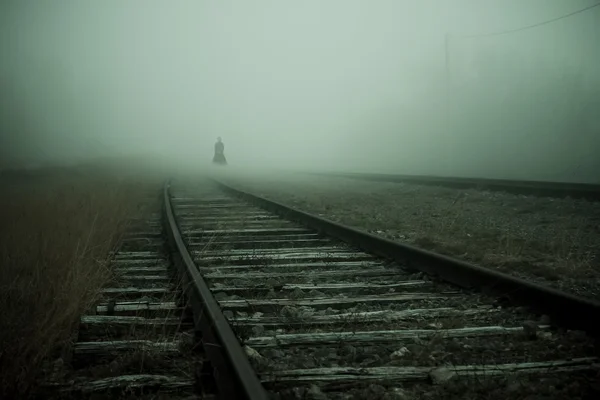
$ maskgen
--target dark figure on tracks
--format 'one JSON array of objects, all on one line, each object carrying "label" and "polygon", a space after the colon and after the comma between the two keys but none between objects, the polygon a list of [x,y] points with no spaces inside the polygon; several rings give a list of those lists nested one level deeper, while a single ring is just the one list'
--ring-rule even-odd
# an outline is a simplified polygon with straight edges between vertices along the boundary
[{"label": "dark figure on tracks", "polygon": [[213,163],[221,165],[227,165],[227,163],[226,159],[224,155],[224,145],[221,140],[221,136],[217,138],[217,143],[215,143],[215,153],[213,159]]}]

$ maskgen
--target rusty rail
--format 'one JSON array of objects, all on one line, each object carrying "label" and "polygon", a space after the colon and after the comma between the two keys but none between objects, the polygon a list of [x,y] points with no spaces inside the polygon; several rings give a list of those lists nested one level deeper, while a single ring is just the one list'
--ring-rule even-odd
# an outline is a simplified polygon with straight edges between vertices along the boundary
[{"label": "rusty rail", "polygon": [[422,271],[432,275],[436,275],[445,280],[462,287],[478,290],[495,296],[508,303],[528,306],[537,312],[548,315],[560,325],[566,328],[584,330],[595,336],[600,336],[600,303],[579,297],[499,272],[471,264],[449,257],[376,236],[290,207],[232,187],[218,180],[213,179],[222,189],[272,212],[355,246],[367,252],[391,259],[407,267]]},{"label": "rusty rail", "polygon": [[203,347],[214,368],[220,398],[229,399],[268,400],[267,395],[259,379],[250,364],[244,351],[194,262],[181,235],[173,210],[170,197],[170,181],[164,185],[163,218],[171,250],[171,255],[183,282],[185,291],[193,310],[195,328],[202,336]]}]

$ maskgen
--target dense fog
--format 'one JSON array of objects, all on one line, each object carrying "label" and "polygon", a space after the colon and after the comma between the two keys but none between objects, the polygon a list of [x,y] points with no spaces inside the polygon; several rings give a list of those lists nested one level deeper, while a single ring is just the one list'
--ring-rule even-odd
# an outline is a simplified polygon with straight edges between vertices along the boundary
[{"label": "dense fog", "polygon": [[306,170],[337,170],[592,182],[600,182],[600,7],[530,29],[493,35],[557,18],[595,4],[597,0],[363,0],[114,1],[4,1],[0,6],[0,153],[2,169],[77,162],[97,157],[146,154],[197,168],[210,164],[216,137],[222,136],[230,168],[249,166]]}]

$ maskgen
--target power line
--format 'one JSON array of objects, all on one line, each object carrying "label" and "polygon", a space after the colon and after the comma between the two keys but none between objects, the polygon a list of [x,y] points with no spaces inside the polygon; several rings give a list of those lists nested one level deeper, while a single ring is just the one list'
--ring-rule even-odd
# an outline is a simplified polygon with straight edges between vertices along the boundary
[{"label": "power line", "polygon": [[507,34],[514,33],[535,28],[544,25],[552,23],[575,15],[589,10],[596,7],[600,6],[600,2],[596,4],[592,5],[574,12],[549,20],[523,27],[510,30],[495,32],[484,34],[477,34],[462,36],[464,38],[469,38],[486,37],[502,35]]}]

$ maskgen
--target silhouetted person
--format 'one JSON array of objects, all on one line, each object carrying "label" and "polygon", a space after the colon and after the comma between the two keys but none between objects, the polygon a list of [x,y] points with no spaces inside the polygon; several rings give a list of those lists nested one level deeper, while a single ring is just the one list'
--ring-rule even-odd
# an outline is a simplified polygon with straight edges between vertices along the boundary
[{"label": "silhouetted person", "polygon": [[215,143],[215,153],[213,159],[213,163],[221,165],[227,165],[227,163],[226,159],[224,155],[224,145],[221,140],[221,136],[217,138],[217,143]]}]

